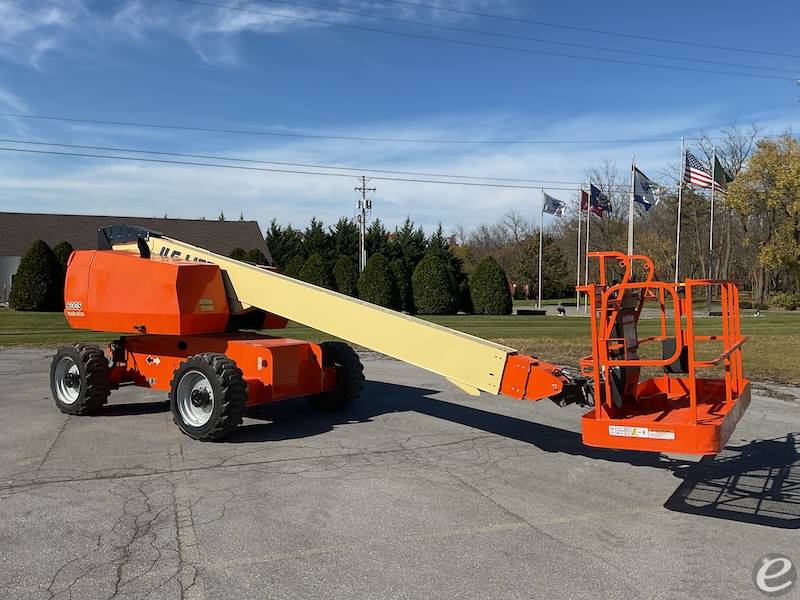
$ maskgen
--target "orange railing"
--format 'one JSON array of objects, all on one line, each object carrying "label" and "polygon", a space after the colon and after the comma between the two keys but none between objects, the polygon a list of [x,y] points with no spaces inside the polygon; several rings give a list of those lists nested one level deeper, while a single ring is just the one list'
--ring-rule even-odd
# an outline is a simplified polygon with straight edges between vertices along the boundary
[{"label": "orange railing", "polygon": [[[654,272],[652,260],[644,256],[628,256],[615,252],[593,252],[588,255],[599,260],[599,283],[578,287],[588,298],[592,335],[592,355],[581,360],[582,373],[594,380],[596,415],[598,419],[613,417],[621,412],[612,401],[610,369],[626,367],[666,367],[675,363],[685,354],[685,368],[682,373],[664,373],[662,383],[657,388],[667,395],[666,400],[688,404],[691,424],[696,424],[698,419],[698,370],[724,365],[724,403],[730,407],[743,391],[746,382],[742,369],[741,347],[746,338],[742,336],[739,315],[738,290],[734,282],[702,279],[688,280],[684,283],[669,283],[653,281]],[[710,287],[719,288],[721,303],[721,331],[719,335],[696,335],[693,302],[699,288],[706,289]],[[647,301],[653,301],[659,309],[660,335],[638,338],[637,327],[643,307]],[[638,358],[636,351],[643,344],[671,339],[675,339],[675,350],[671,356],[659,359]],[[721,341],[722,349],[713,359],[698,359],[698,344]],[[624,271],[620,281],[609,284],[607,269],[614,260]],[[644,268],[644,281],[632,282],[636,262],[641,262]],[[647,401],[647,396],[636,394],[626,401]],[[613,332],[622,313],[622,334]],[[667,332],[670,314],[674,331]],[[637,299],[635,310],[629,310]],[[644,389],[639,382],[637,388]]]}]

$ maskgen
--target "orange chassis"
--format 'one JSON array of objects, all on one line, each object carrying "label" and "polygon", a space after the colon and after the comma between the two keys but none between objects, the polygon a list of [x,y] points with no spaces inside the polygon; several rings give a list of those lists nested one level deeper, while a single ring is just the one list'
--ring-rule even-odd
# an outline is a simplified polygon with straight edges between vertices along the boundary
[{"label": "orange chassis", "polygon": [[247,407],[302,396],[312,395],[332,390],[336,382],[336,368],[323,366],[320,345],[303,341],[258,335],[251,333],[231,333],[187,336],[157,335],[146,335],[123,337],[110,345],[112,364],[110,379],[115,384],[129,383],[158,390],[169,391],[175,370],[189,357],[201,353],[221,353],[231,358],[242,371],[247,390]]}]

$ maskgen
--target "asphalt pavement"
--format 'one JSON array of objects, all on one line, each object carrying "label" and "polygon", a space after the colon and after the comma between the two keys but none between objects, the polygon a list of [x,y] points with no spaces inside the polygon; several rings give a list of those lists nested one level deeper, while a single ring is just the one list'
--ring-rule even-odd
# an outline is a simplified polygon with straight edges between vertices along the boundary
[{"label": "asphalt pavement", "polygon": [[320,414],[300,399],[273,405],[251,418],[225,443],[199,443],[179,433],[161,393],[128,387],[113,393],[110,404],[97,416],[69,417],[58,412],[49,394],[48,371],[52,350],[37,348],[0,348],[0,597],[16,599],[173,598],[198,599],[296,598],[346,599],[465,598],[706,599],[761,598],[752,581],[753,566],[762,555],[780,552],[800,564],[800,388],[756,385],[751,407],[722,455],[704,459],[586,448],[580,443],[580,409],[487,396],[471,398],[438,376],[374,354],[363,354],[368,382],[360,402],[346,413]]}]

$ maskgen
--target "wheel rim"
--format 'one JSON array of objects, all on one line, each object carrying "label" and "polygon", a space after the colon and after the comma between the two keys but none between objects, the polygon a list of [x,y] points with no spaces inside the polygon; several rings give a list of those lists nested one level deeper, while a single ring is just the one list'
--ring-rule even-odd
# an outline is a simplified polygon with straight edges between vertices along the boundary
[{"label": "wheel rim", "polygon": [[77,401],[81,391],[81,377],[77,363],[72,358],[64,356],[60,359],[56,366],[54,375],[55,389],[57,397],[62,403],[71,405]]},{"label": "wheel rim", "polygon": [[185,423],[194,427],[200,427],[208,423],[212,415],[214,404],[214,394],[211,383],[204,374],[196,370],[186,372],[178,383],[176,394],[176,402],[179,414]]}]

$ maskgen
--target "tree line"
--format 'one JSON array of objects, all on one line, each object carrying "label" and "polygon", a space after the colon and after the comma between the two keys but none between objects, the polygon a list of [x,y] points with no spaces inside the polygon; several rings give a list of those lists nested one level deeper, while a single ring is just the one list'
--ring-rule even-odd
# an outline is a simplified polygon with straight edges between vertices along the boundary
[{"label": "tree line", "polygon": [[[358,273],[359,230],[355,220],[342,217],[331,228],[315,217],[304,230],[281,225],[273,218],[265,237],[275,265],[283,274],[385,307],[414,314],[452,314],[458,312],[485,314],[510,314],[512,306],[510,288],[505,271],[493,257],[485,256],[475,265],[467,265],[450,236],[446,236],[441,225],[429,236],[409,218],[391,233],[378,218],[366,230],[365,244],[368,260],[363,272]],[[266,265],[266,257],[258,256],[258,251],[238,248],[231,253],[231,257]]]}]

